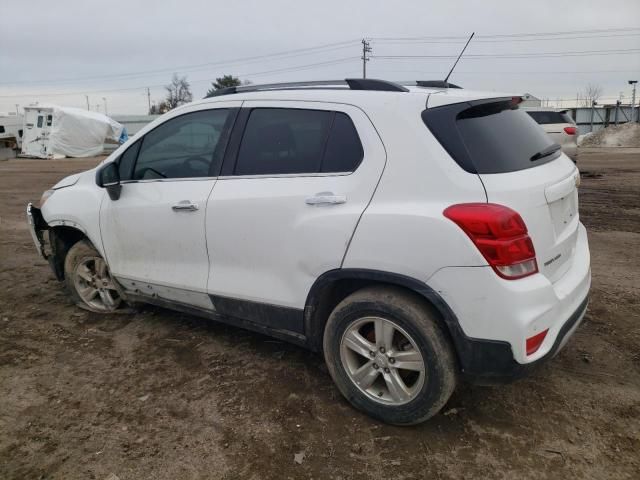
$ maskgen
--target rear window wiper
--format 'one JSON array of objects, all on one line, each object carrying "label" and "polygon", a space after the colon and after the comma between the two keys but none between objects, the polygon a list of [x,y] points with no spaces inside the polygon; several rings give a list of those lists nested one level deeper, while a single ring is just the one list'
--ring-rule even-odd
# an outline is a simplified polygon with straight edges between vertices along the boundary
[{"label": "rear window wiper", "polygon": [[530,161],[536,161],[540,159],[551,155],[561,149],[561,145],[555,143],[550,146],[533,155],[530,159]]}]

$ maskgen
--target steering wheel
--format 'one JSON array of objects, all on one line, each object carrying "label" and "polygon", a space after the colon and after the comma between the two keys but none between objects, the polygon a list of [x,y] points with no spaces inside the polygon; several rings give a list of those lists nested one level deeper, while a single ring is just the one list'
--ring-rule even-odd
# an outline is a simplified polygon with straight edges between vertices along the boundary
[{"label": "steering wheel", "polygon": [[196,172],[201,172],[203,169],[196,167],[192,166],[192,163],[201,163],[205,165],[204,171],[208,173],[211,161],[201,156],[193,156],[185,159],[183,163],[183,166],[191,171]]}]

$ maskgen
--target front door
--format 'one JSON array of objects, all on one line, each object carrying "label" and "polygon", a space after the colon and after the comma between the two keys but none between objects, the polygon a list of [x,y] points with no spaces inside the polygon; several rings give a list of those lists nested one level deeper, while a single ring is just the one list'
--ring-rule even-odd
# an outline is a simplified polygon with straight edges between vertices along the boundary
[{"label": "front door", "polygon": [[232,121],[240,102],[225,102],[208,108],[177,115],[154,128],[129,147],[118,159],[122,185],[121,197],[114,201],[106,195],[101,206],[100,221],[103,245],[112,274],[128,289],[139,293],[206,308],[211,305],[206,294],[209,261],[205,233],[205,215],[208,198],[215,183]]},{"label": "front door", "polygon": [[231,140],[221,175],[213,190],[208,206],[206,223],[208,248],[211,258],[208,288],[217,311],[276,328],[302,333],[302,309],[313,282],[324,272],[340,267],[358,220],[371,199],[386,160],[384,147],[367,116],[357,107],[307,102],[245,101]]}]

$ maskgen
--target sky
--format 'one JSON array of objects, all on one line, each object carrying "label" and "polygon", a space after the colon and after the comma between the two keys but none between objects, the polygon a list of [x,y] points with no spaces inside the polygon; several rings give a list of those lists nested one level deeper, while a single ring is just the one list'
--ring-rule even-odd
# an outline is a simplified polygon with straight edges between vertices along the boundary
[{"label": "sky", "polygon": [[367,66],[367,77],[394,80],[443,79],[472,31],[476,34],[449,81],[469,89],[523,93],[527,92],[561,106],[574,106],[576,94],[590,84],[602,87],[602,103],[631,100],[630,79],[640,79],[640,0],[580,0],[575,2],[502,0],[438,0],[366,1],[326,0],[315,2],[280,0],[236,0],[224,2],[208,0],[151,1],[35,0],[2,0],[0,35],[0,112],[12,111],[36,102],[87,108],[111,114],[147,114],[147,86],[153,102],[161,101],[173,73],[188,77],[195,99],[203,97],[214,79],[227,73],[255,83],[348,78],[362,76],[362,38],[369,40],[372,50]]}]

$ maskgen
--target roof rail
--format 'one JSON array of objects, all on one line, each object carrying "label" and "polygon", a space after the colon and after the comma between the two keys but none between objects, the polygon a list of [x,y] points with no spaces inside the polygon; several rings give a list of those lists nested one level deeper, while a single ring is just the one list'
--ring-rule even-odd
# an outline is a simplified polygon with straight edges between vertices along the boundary
[{"label": "roof rail", "polygon": [[441,80],[419,80],[415,82],[416,86],[422,87],[439,88],[455,88],[460,89],[463,87]]},{"label": "roof rail", "polygon": [[219,96],[247,92],[275,90],[310,89],[318,87],[332,89],[337,89],[348,88],[352,90],[385,91],[408,92],[407,88],[399,84],[383,80],[371,79],[347,79],[343,80],[331,80],[313,81],[291,82],[256,85],[233,86],[221,89],[215,91],[212,96]]}]

